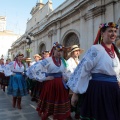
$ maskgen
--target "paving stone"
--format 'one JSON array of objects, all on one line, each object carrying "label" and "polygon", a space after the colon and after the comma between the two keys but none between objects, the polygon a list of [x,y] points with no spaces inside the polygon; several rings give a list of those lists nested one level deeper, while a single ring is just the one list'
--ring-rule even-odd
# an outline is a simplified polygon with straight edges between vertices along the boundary
[{"label": "paving stone", "polygon": [[34,113],[30,114],[25,114],[24,117],[28,120],[40,120],[40,117]]},{"label": "paving stone", "polygon": [[[4,120],[27,120],[23,118],[19,115],[16,116],[12,116],[8,118],[4,118]],[[1,118],[0,120],[2,120]]]},{"label": "paving stone", "polygon": [[8,95],[7,96],[7,92],[8,91],[4,92],[0,89],[0,120],[40,120],[40,116],[39,118],[37,111],[36,110],[37,103],[31,101],[31,97],[29,95],[24,97],[23,96],[22,103],[22,109],[20,110],[16,108],[18,107],[14,108],[12,106],[12,96]]},{"label": "paving stone", "polygon": [[[36,102],[32,102],[31,99],[30,95],[26,96],[22,98],[22,109],[20,110],[16,108],[18,107],[14,108],[12,106],[12,96],[8,95],[7,96],[7,92],[3,92],[0,88],[0,120],[41,120],[36,110],[37,104]],[[51,116],[47,119],[49,120],[53,120],[53,119]],[[73,112],[72,115],[73,116],[74,116]]]}]

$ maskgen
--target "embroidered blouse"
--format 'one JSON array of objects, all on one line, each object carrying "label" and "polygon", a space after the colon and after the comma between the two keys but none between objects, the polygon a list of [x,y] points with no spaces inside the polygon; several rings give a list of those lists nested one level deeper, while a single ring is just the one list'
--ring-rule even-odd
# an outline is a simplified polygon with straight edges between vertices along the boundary
[{"label": "embroidered blouse", "polygon": [[24,72],[24,65],[19,66],[15,61],[13,61],[11,62],[5,66],[4,72],[5,76],[9,76],[13,74],[13,72],[22,72],[20,73]]},{"label": "embroidered blouse", "polygon": [[42,60],[38,62],[31,66],[27,72],[27,76],[31,79],[34,79],[41,82],[46,80],[46,73],[62,73],[64,71],[65,67],[63,63],[62,64],[62,59],[61,61],[61,65],[59,66],[56,65],[53,60],[52,57],[48,57],[48,58]]},{"label": "embroidered blouse", "polygon": [[[91,74],[94,73],[100,73],[112,76],[116,75],[114,76],[116,76],[118,81],[120,81],[120,63],[118,58],[115,52],[115,57],[114,59],[111,58],[106,51],[102,45],[93,45],[86,53],[81,61],[78,65],[74,72],[70,77],[70,78],[67,83],[67,84],[73,92],[77,93],[81,93],[81,94],[86,92],[89,82],[91,78]],[[113,64],[113,60],[115,59],[115,60],[117,63],[117,64],[115,67]]]}]

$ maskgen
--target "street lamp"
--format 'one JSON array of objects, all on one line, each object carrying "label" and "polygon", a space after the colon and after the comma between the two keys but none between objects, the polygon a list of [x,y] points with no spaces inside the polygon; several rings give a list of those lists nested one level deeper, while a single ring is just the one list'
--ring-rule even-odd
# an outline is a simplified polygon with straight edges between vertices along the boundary
[{"label": "street lamp", "polygon": [[26,41],[30,48],[30,45],[32,42],[31,38],[32,37],[28,36],[26,37]]},{"label": "street lamp", "polygon": [[26,38],[27,45],[29,45],[29,49],[27,49],[28,55],[27,57],[30,57],[30,53],[31,49],[30,51],[30,45],[32,42],[33,33],[28,33],[27,37]]}]

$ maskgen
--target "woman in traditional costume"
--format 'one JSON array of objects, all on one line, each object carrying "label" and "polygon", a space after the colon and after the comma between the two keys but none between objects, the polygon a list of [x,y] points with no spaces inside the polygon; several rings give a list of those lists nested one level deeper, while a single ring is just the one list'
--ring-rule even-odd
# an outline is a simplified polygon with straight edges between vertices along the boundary
[{"label": "woman in traditional costume", "polygon": [[[70,52],[68,53],[69,59],[67,61],[68,67],[69,65],[68,70],[70,71],[68,75],[68,79],[70,76],[74,71],[79,63],[80,62],[79,57],[83,52],[85,50],[81,49],[78,45],[72,45],[70,48]],[[72,97],[73,96],[71,95],[76,96],[77,100],[78,98],[79,100],[74,106],[72,103],[71,108],[71,112],[75,112],[75,117],[74,115],[75,119],[80,119],[80,107],[83,97],[82,99],[82,95],[78,94],[80,95],[74,93],[73,95],[73,93],[70,89],[69,93],[70,101]]]},{"label": "woman in traditional costume", "polygon": [[[40,81],[31,80],[31,98],[32,96],[31,101],[35,101],[38,102],[39,96],[38,98],[39,94],[39,91],[42,87],[42,83],[38,82]],[[38,54],[36,54],[33,56],[35,61],[31,64],[33,65],[41,60],[43,58]]]},{"label": "woman in traditional costume", "polygon": [[[118,84],[120,80],[120,70],[119,53],[113,42],[114,42],[117,36],[117,33],[118,25],[112,22],[108,23],[101,24],[95,41],[93,46],[89,49],[71,76],[67,84],[74,93],[82,94],[85,93],[84,101],[83,101],[80,113],[81,120],[120,120],[120,89]],[[72,102],[76,102],[74,97]]]},{"label": "woman in traditional costume", "polygon": [[5,76],[10,76],[10,79],[8,87],[8,94],[13,96],[13,108],[17,107],[16,106],[16,102],[17,100],[17,105],[18,109],[21,109],[21,103],[22,97],[28,94],[26,81],[25,80],[24,71],[25,73],[25,68],[21,61],[22,61],[24,55],[20,53],[19,53],[16,58],[15,61],[10,62],[9,64],[5,66],[4,72]]},{"label": "woman in traditional costume", "polygon": [[66,67],[66,63],[64,59],[62,58],[62,54],[63,48],[61,45],[56,42],[53,47],[51,51],[50,57],[46,58],[32,66],[31,67],[29,70],[30,76],[28,77],[33,78],[41,82],[45,81],[40,95],[40,99],[38,102],[37,110],[42,119],[43,120],[47,120],[48,116],[53,115],[53,119],[60,120],[64,120],[70,117],[70,106],[69,93],[68,89],[65,88],[64,83],[62,79],[63,75],[62,74],[64,71]]},{"label": "woman in traditional costume", "polygon": [[3,81],[2,79],[3,83],[2,86],[4,93],[5,91],[5,87],[8,86],[10,77],[9,76],[5,76],[4,71],[5,66],[11,62],[11,59],[8,58],[6,61],[6,62],[3,68]]},{"label": "woman in traditional costume", "polygon": [[4,72],[4,63],[2,59],[0,59],[0,82],[2,90],[3,88],[3,84]]}]

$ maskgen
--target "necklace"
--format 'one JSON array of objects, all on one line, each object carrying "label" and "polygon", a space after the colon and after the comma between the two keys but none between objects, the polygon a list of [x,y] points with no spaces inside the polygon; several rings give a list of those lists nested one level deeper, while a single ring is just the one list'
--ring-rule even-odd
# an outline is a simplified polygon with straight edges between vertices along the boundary
[{"label": "necklace", "polygon": [[54,57],[52,57],[53,61],[54,62],[56,66],[60,67],[61,65],[61,59],[59,57],[58,59]]},{"label": "necklace", "polygon": [[111,49],[107,47],[104,43],[103,41],[101,44],[105,49],[108,54],[111,58],[115,58],[114,47],[111,43]]}]

